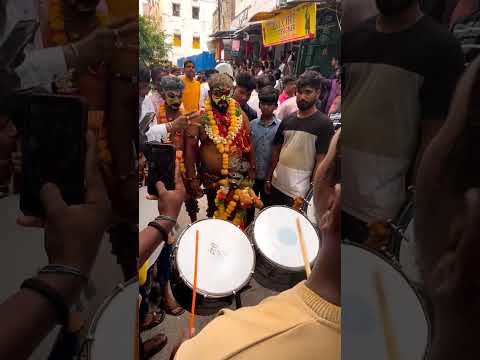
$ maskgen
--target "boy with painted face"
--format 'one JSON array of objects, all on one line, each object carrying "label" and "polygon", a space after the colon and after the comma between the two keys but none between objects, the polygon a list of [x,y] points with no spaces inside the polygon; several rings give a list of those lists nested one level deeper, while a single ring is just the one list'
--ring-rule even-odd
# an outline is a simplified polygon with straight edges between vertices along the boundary
[{"label": "boy with painted face", "polygon": [[[249,121],[237,102],[232,98],[233,88],[233,81],[227,74],[215,74],[209,80],[210,93],[205,105],[205,111],[201,114],[201,127],[192,126],[186,130],[186,154],[185,159],[187,184],[187,188],[192,196],[199,197],[203,195],[201,184],[205,187],[208,200],[207,216],[230,220],[240,226],[244,223],[246,212],[240,211],[241,200],[230,200],[227,194],[234,189],[244,189],[248,187],[248,183],[255,179],[255,157],[251,140]],[[225,197],[219,198],[221,186],[225,193]],[[201,164],[199,168],[195,168],[197,164]],[[243,201],[243,205],[247,206]]]}]

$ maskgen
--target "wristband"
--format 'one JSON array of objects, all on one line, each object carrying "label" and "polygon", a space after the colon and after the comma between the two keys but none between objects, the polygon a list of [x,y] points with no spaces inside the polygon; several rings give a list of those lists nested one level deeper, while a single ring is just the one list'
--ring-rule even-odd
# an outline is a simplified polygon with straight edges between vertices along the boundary
[{"label": "wristband", "polygon": [[175,226],[177,223],[177,218],[176,218],[169,216],[160,214],[155,220],[156,221],[163,220],[172,222]]},{"label": "wristband", "polygon": [[164,241],[167,241],[168,239],[168,233],[163,226],[158,223],[154,221],[153,221],[149,223],[148,222],[148,226],[155,228],[161,235],[163,237]]},{"label": "wristband", "polygon": [[87,282],[89,281],[89,277],[84,274],[79,270],[75,268],[59,264],[51,264],[42,268],[38,273],[41,274],[46,274],[50,273],[61,274],[70,275],[81,278],[83,280]]},{"label": "wristband", "polygon": [[67,326],[69,318],[69,308],[65,300],[61,294],[55,289],[45,282],[39,279],[35,278],[31,278],[24,281],[21,286],[21,289],[28,289],[33,291],[41,295],[48,300],[50,304],[54,307],[57,313],[59,323],[63,326]]}]

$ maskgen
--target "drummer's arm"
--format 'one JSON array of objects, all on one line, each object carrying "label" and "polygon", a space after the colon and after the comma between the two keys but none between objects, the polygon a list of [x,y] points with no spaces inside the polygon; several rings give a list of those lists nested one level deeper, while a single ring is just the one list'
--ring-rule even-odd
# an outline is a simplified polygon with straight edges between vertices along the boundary
[{"label": "drummer's arm", "polygon": [[267,172],[265,180],[271,182],[272,177],[275,169],[278,163],[280,156],[281,149],[281,145],[277,145],[272,147],[272,154],[270,163]]},{"label": "drummer's arm", "polygon": [[[0,317],[2,320],[2,325],[0,328],[0,359],[27,359],[35,349],[54,327],[58,323],[58,319],[56,310],[49,301],[42,295],[28,289],[21,289],[0,305]],[[67,305],[71,306],[79,296],[82,286],[82,281],[70,276],[63,274],[43,274],[37,277],[45,282],[61,294],[66,301]]]},{"label": "drummer's arm", "polygon": [[[140,232],[139,237],[139,256],[138,269],[140,269],[147,260],[162,242],[166,241],[160,232],[152,227],[148,226]],[[159,221],[168,233],[172,228],[171,224],[166,221]]]}]

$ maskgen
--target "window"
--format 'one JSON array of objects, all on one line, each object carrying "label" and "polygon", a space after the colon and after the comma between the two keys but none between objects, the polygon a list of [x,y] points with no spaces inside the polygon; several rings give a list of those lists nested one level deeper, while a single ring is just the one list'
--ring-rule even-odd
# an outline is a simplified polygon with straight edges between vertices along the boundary
[{"label": "window", "polygon": [[200,8],[198,7],[192,7],[192,18],[195,19],[199,19],[199,14]]},{"label": "window", "polygon": [[180,47],[182,46],[182,42],[181,35],[180,33],[175,33],[174,35],[174,39],[173,43],[174,47]]},{"label": "window", "polygon": [[180,4],[173,3],[172,6],[172,10],[173,16],[175,16],[179,17],[180,15]]},{"label": "window", "polygon": [[195,49],[200,49],[200,36],[198,35],[194,35],[193,38],[192,48]]}]

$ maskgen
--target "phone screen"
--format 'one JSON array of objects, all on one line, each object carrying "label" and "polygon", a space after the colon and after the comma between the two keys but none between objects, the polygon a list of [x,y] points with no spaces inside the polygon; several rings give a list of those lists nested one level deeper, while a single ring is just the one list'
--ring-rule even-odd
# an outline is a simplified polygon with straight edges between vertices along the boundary
[{"label": "phone screen", "polygon": [[2,45],[0,49],[0,68],[7,68],[13,65],[13,63],[20,54],[24,49],[27,44],[33,39],[37,30],[39,26],[38,22],[34,20],[24,20],[16,23],[15,27],[11,32],[6,40]]},{"label": "phone screen", "polygon": [[175,146],[170,144],[164,144],[151,142],[146,144],[147,148],[145,155],[147,159],[148,169],[147,190],[150,195],[158,196],[158,192],[156,188],[156,184],[159,180],[163,182],[167,190],[175,190]]},{"label": "phone screen", "polygon": [[87,114],[85,102],[82,98],[44,95],[34,95],[26,98],[24,117],[23,122],[24,127],[22,132],[23,176],[20,204],[21,210],[26,214],[39,216],[45,213],[39,196],[41,187],[48,182],[57,184],[67,205],[83,203],[84,199],[84,184],[86,141],[86,132]]}]

